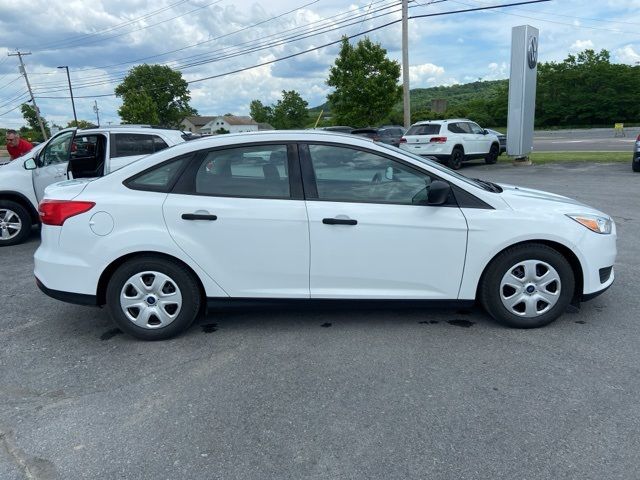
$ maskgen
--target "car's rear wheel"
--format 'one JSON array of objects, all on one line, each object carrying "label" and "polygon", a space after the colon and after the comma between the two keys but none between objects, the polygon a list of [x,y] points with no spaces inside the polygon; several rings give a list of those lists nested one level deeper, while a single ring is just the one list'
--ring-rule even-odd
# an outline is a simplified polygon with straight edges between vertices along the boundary
[{"label": "car's rear wheel", "polygon": [[454,170],[457,170],[461,168],[464,158],[464,154],[461,148],[454,148],[449,158],[447,163],[450,168]]},{"label": "car's rear wheel", "polygon": [[192,273],[179,263],[163,258],[151,256],[143,256],[127,261],[115,271],[108,284],[106,294],[106,304],[113,320],[121,330],[137,338],[145,340],[160,340],[174,337],[188,328],[194,321],[199,311],[201,302],[200,288]]},{"label": "car's rear wheel", "polygon": [[497,161],[499,154],[500,150],[498,145],[494,144],[493,144],[490,149],[490,150],[488,154],[485,158],[485,163],[488,164],[495,164]]},{"label": "car's rear wheel", "polygon": [[517,328],[534,328],[546,325],[558,318],[566,309],[574,295],[575,281],[573,271],[565,257],[550,247],[540,244],[526,244],[509,248],[495,258],[486,269],[480,285],[480,300],[487,312],[500,323]]},{"label": "car's rear wheel", "polygon": [[0,200],[0,247],[13,245],[21,243],[27,238],[31,230],[32,224],[31,218],[28,211],[21,205],[15,202],[8,200]]}]

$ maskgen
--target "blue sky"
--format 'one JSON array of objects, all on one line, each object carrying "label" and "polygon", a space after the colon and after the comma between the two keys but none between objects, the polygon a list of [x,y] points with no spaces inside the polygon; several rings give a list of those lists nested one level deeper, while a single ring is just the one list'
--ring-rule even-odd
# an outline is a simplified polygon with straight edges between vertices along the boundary
[{"label": "blue sky", "polygon": [[[97,100],[102,122],[118,123],[119,100],[110,94],[131,67],[140,63],[164,63],[182,71],[185,80],[192,81],[263,63],[338,40],[342,34],[351,35],[400,18],[400,0],[359,0],[355,1],[319,0],[159,0],[153,3],[142,0],[35,0],[0,4],[0,127],[20,127],[24,122],[17,107],[27,99],[26,86],[17,69],[17,57],[6,56],[17,49],[33,53],[24,59],[40,110],[48,120],[65,126],[72,118],[71,103],[69,97],[65,73],[56,66],[69,65],[79,119],[94,120],[93,103]],[[605,0],[594,2],[555,0],[548,2],[488,11],[410,20],[410,72],[412,88],[504,78],[508,77],[512,26],[527,24],[540,28],[540,61],[559,61],[586,48],[610,50],[613,61],[635,65],[640,59],[640,0]],[[334,45],[284,61],[209,80],[191,83],[192,105],[203,115],[230,113],[247,114],[251,99],[273,104],[283,89],[299,91],[312,107],[324,102],[329,89],[324,82],[339,48]],[[516,0],[415,0],[410,3],[410,16],[508,3]],[[399,23],[370,33],[371,38],[383,45],[391,58],[401,60],[401,31]],[[303,38],[302,33],[321,27],[325,29],[313,37]]]}]

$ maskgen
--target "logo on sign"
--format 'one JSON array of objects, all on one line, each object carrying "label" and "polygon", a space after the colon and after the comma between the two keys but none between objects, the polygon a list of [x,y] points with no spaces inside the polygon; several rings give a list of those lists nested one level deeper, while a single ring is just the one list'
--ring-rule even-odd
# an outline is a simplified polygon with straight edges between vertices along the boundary
[{"label": "logo on sign", "polygon": [[538,56],[538,41],[536,36],[532,36],[529,41],[527,53],[528,63],[530,69],[535,69],[537,64]]}]

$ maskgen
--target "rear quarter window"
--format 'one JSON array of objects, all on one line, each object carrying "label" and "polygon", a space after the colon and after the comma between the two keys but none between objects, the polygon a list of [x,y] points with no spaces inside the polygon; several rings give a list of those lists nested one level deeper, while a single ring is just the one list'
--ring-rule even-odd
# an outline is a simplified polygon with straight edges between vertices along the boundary
[{"label": "rear quarter window", "polygon": [[131,156],[147,155],[164,149],[168,147],[165,141],[157,135],[147,134],[116,133],[112,136],[114,137],[111,155],[112,158]]},{"label": "rear quarter window", "polygon": [[417,125],[411,126],[405,135],[436,135],[440,133],[440,124],[425,124],[423,125]]}]

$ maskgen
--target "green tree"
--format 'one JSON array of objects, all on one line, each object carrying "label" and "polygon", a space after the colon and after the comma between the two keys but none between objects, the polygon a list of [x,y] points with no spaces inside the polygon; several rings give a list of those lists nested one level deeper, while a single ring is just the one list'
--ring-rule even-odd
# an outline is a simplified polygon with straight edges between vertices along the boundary
[{"label": "green tree", "polygon": [[[29,139],[32,141],[44,141],[38,120],[35,108],[31,105],[25,103],[21,105],[21,110],[23,117],[27,123],[28,127],[22,127],[20,130],[20,135],[25,138]],[[47,137],[50,137],[50,131],[48,123],[43,116],[41,118]]]},{"label": "green tree", "polygon": [[340,51],[334,65],[331,69],[326,83],[335,89],[328,97],[336,123],[357,126],[364,126],[376,124],[389,115],[393,107],[402,97],[402,88],[398,84],[400,73],[400,66],[398,62],[387,59],[387,51],[378,44],[373,42],[368,38],[359,41],[355,47],[349,43],[348,38],[343,38]]},{"label": "green tree", "polygon": [[78,120],[77,122],[74,120],[69,122],[65,128],[78,127],[79,129],[90,128],[95,126],[95,124],[89,121],[83,120]]},{"label": "green tree", "polygon": [[272,107],[263,105],[260,100],[252,100],[250,104],[250,115],[256,122],[261,123],[272,123],[273,111]]},{"label": "green tree", "polygon": [[118,112],[124,123],[160,124],[167,126],[178,127],[184,118],[191,115],[197,115],[197,111],[189,105],[190,95],[187,82],[183,79],[181,73],[173,70],[167,66],[142,64],[133,68],[121,83],[115,89],[116,96],[123,98],[123,103]]},{"label": "green tree", "polygon": [[293,90],[290,91],[282,90],[282,99],[277,102],[273,108],[273,121],[272,125],[277,129],[291,129],[304,127],[308,119],[307,106],[308,108],[308,102],[302,99],[299,93]]}]

